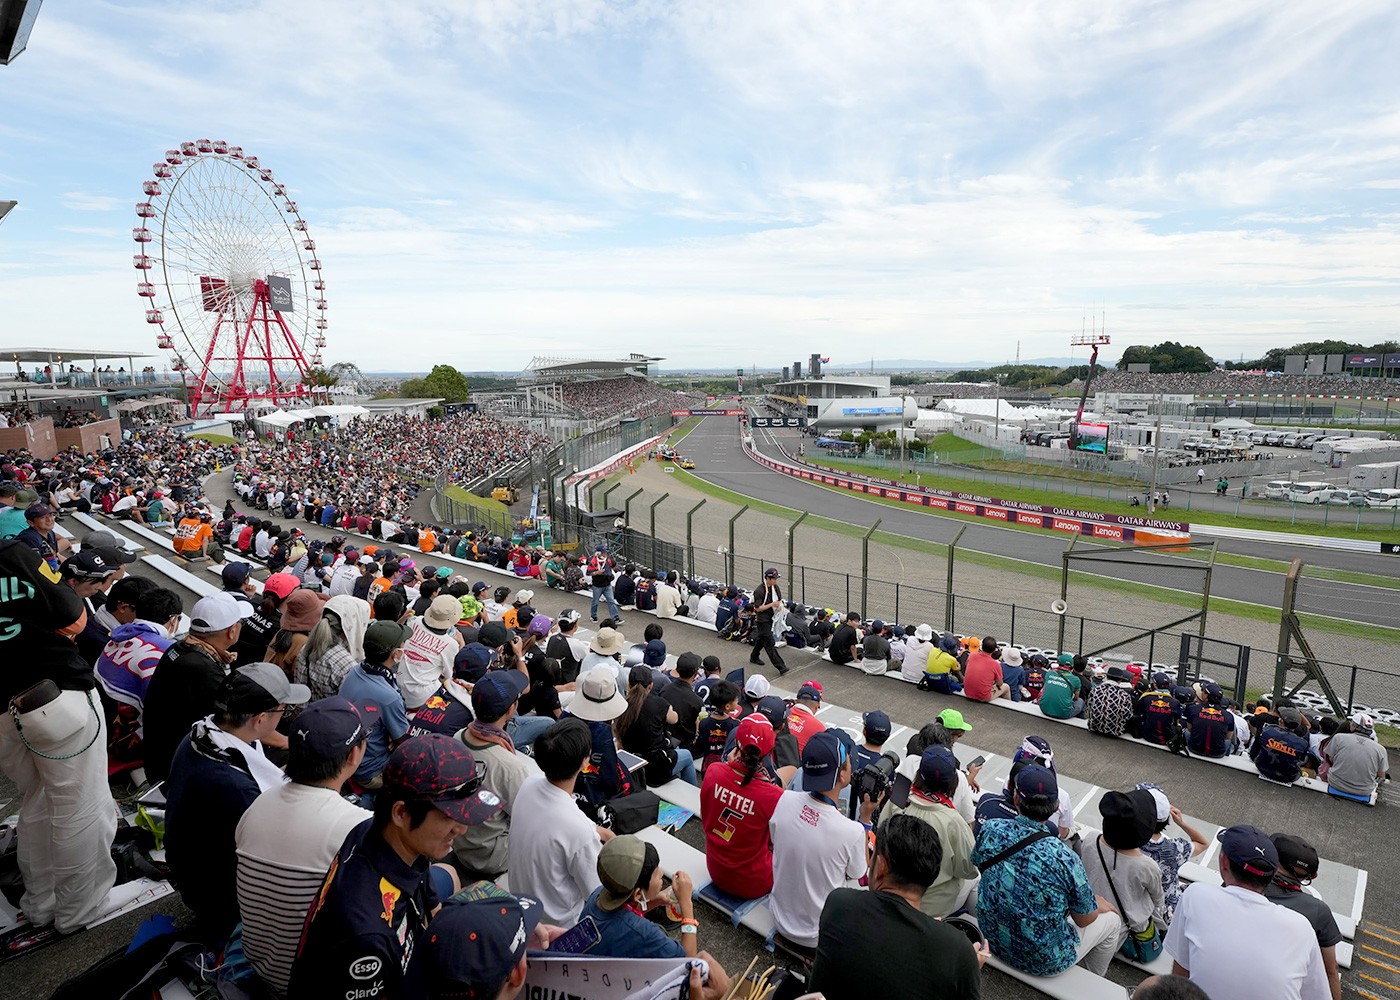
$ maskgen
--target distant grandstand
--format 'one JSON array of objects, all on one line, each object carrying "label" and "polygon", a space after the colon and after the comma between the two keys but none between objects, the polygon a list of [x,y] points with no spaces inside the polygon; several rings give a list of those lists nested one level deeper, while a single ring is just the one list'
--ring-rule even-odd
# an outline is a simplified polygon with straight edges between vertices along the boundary
[{"label": "distant grandstand", "polygon": [[514,391],[474,395],[473,399],[505,417],[537,424],[595,429],[620,420],[669,414],[672,409],[703,405],[703,393],[699,397],[680,394],[649,381],[647,377],[662,358],[633,353],[621,359],[536,356],[524,370],[527,377],[520,389]]}]

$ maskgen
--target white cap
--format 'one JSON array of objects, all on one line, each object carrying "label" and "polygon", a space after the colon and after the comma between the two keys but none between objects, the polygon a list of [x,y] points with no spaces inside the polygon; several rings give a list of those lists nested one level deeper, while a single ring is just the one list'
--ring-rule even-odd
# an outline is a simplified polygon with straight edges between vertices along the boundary
[{"label": "white cap", "polygon": [[367,555],[361,555],[357,561],[358,565],[368,565],[375,562],[374,556],[365,554]]},{"label": "white cap", "polygon": [[534,596],[533,591],[526,589],[522,590],[518,590],[515,595],[517,600],[526,603],[530,602]]},{"label": "white cap", "polygon": [[928,642],[933,638],[933,631],[930,625],[926,624],[920,624],[915,631],[915,636],[919,641]]},{"label": "white cap", "polygon": [[1159,823],[1167,821],[1170,817],[1170,803],[1164,791],[1156,783],[1144,782],[1136,785],[1135,790],[1146,790],[1152,795],[1156,808],[1156,818]]},{"label": "white cap", "polygon": [[767,695],[770,688],[770,684],[767,678],[760,674],[756,674],[749,677],[745,683],[744,690],[747,695],[753,698],[761,698]]},{"label": "white cap", "polygon": [[219,592],[200,599],[194,606],[190,614],[191,622],[191,631],[197,633],[214,633],[224,631],[243,619],[250,617],[254,614],[255,608],[250,602],[238,600],[229,592]]}]

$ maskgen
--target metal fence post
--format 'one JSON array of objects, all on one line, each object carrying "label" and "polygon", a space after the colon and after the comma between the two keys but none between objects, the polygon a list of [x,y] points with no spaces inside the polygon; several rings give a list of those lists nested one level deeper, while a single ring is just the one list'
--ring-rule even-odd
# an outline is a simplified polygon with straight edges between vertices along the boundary
[{"label": "metal fence post", "polygon": [[649,506],[649,532],[652,538],[656,539],[655,518],[655,511],[657,506],[670,496],[668,491]]},{"label": "metal fence post", "polygon": [[947,570],[945,596],[945,631],[952,631],[954,626],[953,608],[954,604],[953,590],[954,586],[954,574],[955,550],[967,526],[963,525],[959,528],[954,537],[948,544],[947,553]]},{"label": "metal fence post", "polygon": [[[1070,555],[1080,535],[1075,534],[1071,539],[1069,544],[1062,554],[1062,567],[1060,601],[1067,605],[1067,598]],[[1064,652],[1064,613],[1060,613],[1057,643],[1057,650]],[[1081,618],[1081,645],[1082,643],[1082,616]]]},{"label": "metal fence post", "polygon": [[704,498],[687,512],[686,517],[686,544],[689,560],[689,576],[693,578],[695,574],[694,552],[692,530],[692,518],[694,513],[707,502],[707,498]]},{"label": "metal fence post", "polygon": [[591,502],[591,493],[590,496],[590,509],[607,509],[608,499],[613,491],[623,484],[619,481],[612,484],[604,491],[602,499],[602,504],[601,508],[593,508]]},{"label": "metal fence post", "polygon": [[627,497],[624,503],[624,516],[625,526],[630,527],[630,503],[639,495],[645,491],[645,488],[640,488]]},{"label": "metal fence post", "polygon": [[802,522],[808,516],[809,512],[803,512],[797,519],[793,521],[786,531],[788,546],[788,557],[787,561],[788,575],[787,577],[790,587],[794,572],[794,560],[795,530]]},{"label": "metal fence post", "polygon": [[883,520],[878,518],[862,538],[862,560],[861,583],[861,595],[860,610],[863,621],[867,614],[868,572],[868,541]]},{"label": "metal fence post", "polygon": [[736,584],[734,564],[735,526],[736,521],[749,509],[749,505],[745,504],[740,509],[728,522],[728,536],[729,542],[727,554],[727,582],[732,585]]}]

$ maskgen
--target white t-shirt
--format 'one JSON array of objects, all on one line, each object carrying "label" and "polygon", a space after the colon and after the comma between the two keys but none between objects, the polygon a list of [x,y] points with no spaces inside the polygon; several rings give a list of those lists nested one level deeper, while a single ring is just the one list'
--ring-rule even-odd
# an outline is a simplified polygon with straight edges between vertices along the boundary
[{"label": "white t-shirt", "polygon": [[930,653],[935,648],[932,642],[925,642],[915,638],[907,641],[905,645],[905,654],[902,660],[901,672],[905,678],[910,678],[916,681],[922,679]]},{"label": "white t-shirt", "polygon": [[1331,995],[1316,935],[1305,916],[1269,901],[1264,895],[1236,886],[1218,886],[1198,881],[1186,888],[1176,909],[1164,945],[1165,951],[1190,973],[1190,978],[1211,997],[1271,1000],[1329,1000]]},{"label": "white t-shirt", "polygon": [[807,947],[816,947],[821,913],[830,891],[853,883],[867,873],[866,832],[860,823],[844,815],[834,804],[805,792],[788,790],[781,795],[769,824],[773,848],[773,887],[770,904],[776,927],[790,940]]},{"label": "white t-shirt", "polygon": [[243,814],[234,832],[237,851],[237,894],[243,922],[243,948],[258,974],[280,992],[285,993],[306,914],[335,856],[349,832],[373,814],[346,801],[334,790],[289,782],[261,794]]},{"label": "white t-shirt", "polygon": [[410,710],[420,708],[442,683],[452,681],[455,656],[461,647],[459,641],[460,633],[455,629],[450,629],[442,636],[430,631],[423,618],[414,618],[412,625],[412,632],[404,644],[404,651],[398,672],[398,682],[406,707]]},{"label": "white t-shirt", "polygon": [[331,574],[329,592],[330,596],[347,596],[352,595],[355,581],[361,574],[358,566],[342,562]]},{"label": "white t-shirt", "polygon": [[677,609],[684,604],[679,589],[664,583],[658,583],[656,597],[656,610],[658,617],[666,618],[675,617]]},{"label": "white t-shirt", "polygon": [[128,511],[135,507],[139,503],[139,499],[133,493],[122,497],[113,504],[112,511],[115,513]]},{"label": "white t-shirt", "polygon": [[720,602],[717,596],[711,592],[700,596],[695,617],[697,621],[713,624],[716,622],[717,612]]},{"label": "white t-shirt", "polygon": [[544,922],[570,928],[578,922],[583,905],[593,890],[600,885],[596,864],[601,845],[596,828],[578,808],[571,796],[553,785],[541,775],[527,780],[518,793],[511,814],[509,841],[509,881],[513,892],[534,896],[542,902]]}]

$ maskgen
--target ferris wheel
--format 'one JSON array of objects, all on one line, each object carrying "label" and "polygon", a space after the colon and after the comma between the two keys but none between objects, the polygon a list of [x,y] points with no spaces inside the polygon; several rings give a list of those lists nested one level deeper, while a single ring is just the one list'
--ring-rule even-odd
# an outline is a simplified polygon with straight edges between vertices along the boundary
[{"label": "ferris wheel", "polygon": [[167,151],[143,185],[144,198],[136,204],[134,267],[141,273],[137,294],[146,301],[146,322],[158,328],[157,347],[174,352],[172,367],[186,373],[191,415],[294,405],[311,400],[314,391],[306,379],[308,368],[321,366],[327,325],[325,287],[315,243],[287,190],[257,158],[223,141],[198,140]]}]

